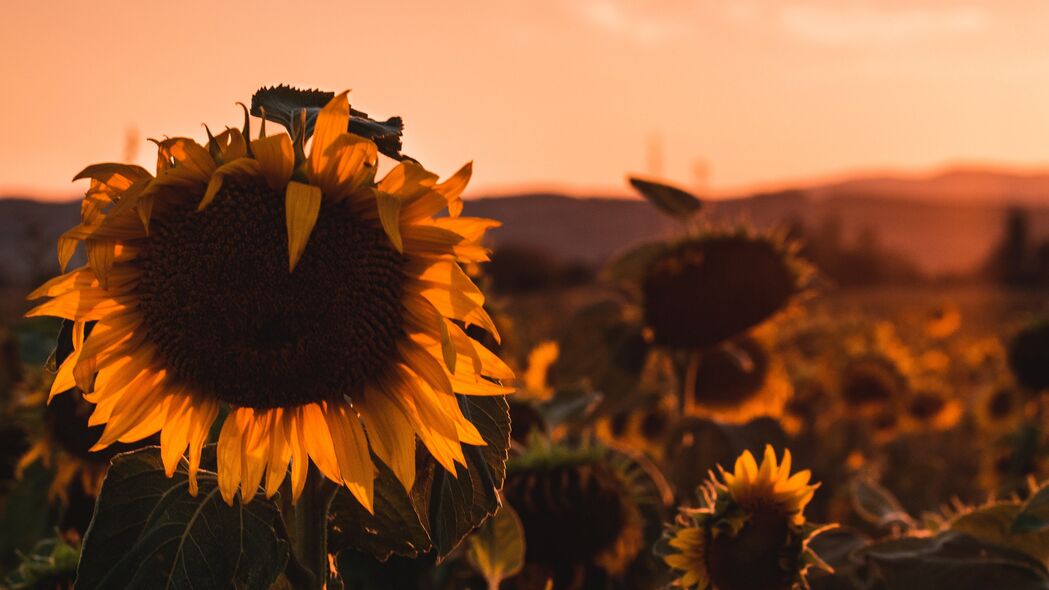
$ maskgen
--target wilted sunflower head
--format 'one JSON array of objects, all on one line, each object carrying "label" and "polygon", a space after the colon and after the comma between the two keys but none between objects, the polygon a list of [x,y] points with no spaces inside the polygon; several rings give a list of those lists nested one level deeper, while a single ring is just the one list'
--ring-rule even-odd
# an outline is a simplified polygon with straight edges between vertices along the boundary
[{"label": "wilted sunflower head", "polygon": [[810,267],[795,256],[796,247],[774,237],[742,229],[736,231],[709,231],[668,248],[650,261],[642,283],[645,320],[657,345],[683,349],[704,349],[728,340],[765,321],[790,305],[805,288],[811,273]]},{"label": "wilted sunflower head", "polygon": [[1008,363],[1017,381],[1022,385],[1036,391],[1040,391],[1049,387],[1049,319],[1044,318],[1031,323],[1015,335],[1008,348]]},{"label": "wilted sunflower head", "polygon": [[319,111],[307,155],[302,124],[294,138],[284,133],[251,139],[246,118],[244,133],[232,128],[200,145],[186,137],[160,141],[156,176],[137,166],[118,164],[91,165],[76,177],[92,179],[82,206],[82,222],[59,238],[60,262],[65,266],[81,241],[86,245],[88,265],[51,280],[29,296],[51,298],[27,315],[53,315],[73,322],[73,351],[60,368],[51,395],[78,386],[94,407],[89,424],[106,425],[96,449],[161,433],[162,456],[169,476],[188,447],[192,490],[205,438],[222,405],[230,410],[218,437],[218,484],[228,503],[239,489],[248,502],[265,478],[265,492],[271,496],[284,480],[290,464],[293,498],[302,492],[310,459],[327,478],[346,486],[369,511],[373,504],[373,452],[410,489],[415,477],[415,436],[447,470],[465,462],[461,444],[484,444],[476,428],[462,415],[455,395],[499,395],[511,391],[496,381],[514,377],[506,365],[464,332],[470,324],[497,331],[483,307],[484,298],[459,265],[488,259],[480,241],[494,221],[460,216],[462,192],[470,176],[470,164],[444,182],[415,162],[405,160],[376,182],[377,145],[348,131],[351,111],[344,92]]},{"label": "wilted sunflower head", "polygon": [[762,415],[777,416],[781,414],[784,405],[791,396],[792,387],[781,359],[772,348],[771,331],[759,328],[750,334],[730,341],[720,346],[700,353],[694,377],[687,382],[694,384],[689,409],[691,414],[737,423]]},{"label": "wilted sunflower head", "polygon": [[808,485],[810,474],[807,470],[790,476],[791,458],[789,451],[785,451],[782,464],[778,462],[770,445],[760,466],[748,451],[739,457],[732,473],[720,470],[722,481],[712,478],[705,492],[703,508],[683,510],[665,536],[664,560],[678,576],[673,585],[686,588],[726,590],[788,590],[805,577],[806,563],[819,563],[806,547],[807,540],[816,529],[805,526],[803,511],[818,485]]},{"label": "wilted sunflower head", "polygon": [[555,578],[572,577],[575,572],[595,567],[613,575],[622,573],[641,550],[643,520],[638,505],[632,496],[628,480],[608,458],[606,449],[596,446],[572,446],[548,443],[535,437],[525,453],[509,460],[503,492],[505,499],[518,512],[525,530],[527,562],[545,565],[555,572]]}]

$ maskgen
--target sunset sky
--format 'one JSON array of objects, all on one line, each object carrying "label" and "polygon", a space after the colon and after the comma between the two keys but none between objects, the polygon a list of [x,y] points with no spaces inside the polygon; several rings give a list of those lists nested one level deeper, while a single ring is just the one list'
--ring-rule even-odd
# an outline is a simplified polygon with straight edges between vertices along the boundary
[{"label": "sunset sky", "polygon": [[861,170],[926,170],[957,162],[983,162],[1030,168],[1049,164],[1049,13],[1043,0],[646,0],[511,0],[420,2],[212,2],[185,0],[178,2],[9,2],[0,37],[0,71],[5,81],[0,97],[0,193],[68,197],[80,190],[68,182],[85,164],[123,159],[130,134],[141,164],[152,160],[147,137],[184,134],[203,139],[205,122],[214,129],[241,124],[237,101],[247,102],[257,86],[283,82],[332,90],[351,88],[351,104],[377,117],[402,115],[407,124],[404,150],[443,176],[474,159],[474,195],[540,187],[624,193],[623,176],[629,172],[656,173],[687,186],[698,186],[698,170],[707,169],[711,188],[720,192]]}]

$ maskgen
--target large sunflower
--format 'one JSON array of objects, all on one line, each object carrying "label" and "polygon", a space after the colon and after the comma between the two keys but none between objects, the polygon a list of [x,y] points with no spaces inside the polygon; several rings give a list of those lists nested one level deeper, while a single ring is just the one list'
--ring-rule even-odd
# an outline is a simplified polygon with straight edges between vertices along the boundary
[{"label": "large sunflower", "polygon": [[[455,463],[466,464],[461,444],[484,445],[481,435],[460,410],[456,395],[502,395],[512,391],[496,381],[512,379],[511,369],[463,331],[472,324],[497,332],[483,306],[484,298],[458,264],[486,261],[488,252],[478,243],[495,221],[461,216],[461,194],[472,172],[469,164],[443,183],[414,161],[403,161],[376,183],[377,148],[374,142],[347,132],[351,112],[344,92],[319,111],[307,157],[301,133],[251,137],[249,131],[226,130],[203,146],[183,137],[160,141],[156,177],[136,165],[92,165],[76,177],[93,179],[82,206],[82,222],[59,239],[60,260],[65,267],[79,242],[86,244],[88,265],[51,280],[29,296],[51,298],[27,315],[52,315],[74,322],[74,351],[60,368],[51,395],[78,385],[95,406],[89,423],[106,426],[95,449],[160,433],[162,459],[170,476],[188,447],[191,490],[195,492],[202,447],[222,408],[229,408],[217,440],[218,480],[223,497],[231,504],[237,491],[248,502],[262,483],[268,497],[278,489],[290,468],[293,499],[302,494],[310,461],[328,478],[344,486],[368,509],[373,510],[373,452],[410,489],[415,478],[415,436],[442,466],[455,473]],[[447,207],[450,216],[434,217]]]}]

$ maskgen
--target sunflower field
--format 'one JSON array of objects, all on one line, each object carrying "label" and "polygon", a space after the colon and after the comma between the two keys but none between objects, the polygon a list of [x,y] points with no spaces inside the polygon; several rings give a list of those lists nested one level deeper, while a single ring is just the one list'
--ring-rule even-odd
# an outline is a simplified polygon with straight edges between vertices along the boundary
[{"label": "sunflower field", "polygon": [[[700,198],[663,182],[631,177],[634,190],[677,223],[676,233],[627,247],[585,280],[535,289],[496,288],[488,264],[499,222],[472,215],[466,190],[472,164],[442,178],[402,151],[400,117],[380,121],[352,108],[347,94],[276,86],[255,92],[238,127],[155,141],[156,168],[111,162],[88,165],[76,178],[90,180],[77,223],[56,242],[61,271],[24,294],[18,312],[0,322],[0,588],[559,590],[651,589],[746,590],[1049,590],[1049,307],[1043,291],[1000,288],[852,290],[836,286],[790,231],[711,221]],[[499,272],[530,273],[525,256]]]}]

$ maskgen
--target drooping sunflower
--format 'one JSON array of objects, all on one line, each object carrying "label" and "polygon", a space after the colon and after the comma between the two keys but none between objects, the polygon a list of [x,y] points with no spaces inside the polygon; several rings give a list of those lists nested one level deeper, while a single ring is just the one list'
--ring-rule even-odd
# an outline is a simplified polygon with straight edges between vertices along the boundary
[{"label": "drooping sunflower", "polygon": [[760,467],[748,450],[737,459],[732,474],[720,468],[720,481],[713,474],[703,490],[703,506],[697,509],[684,508],[666,532],[661,550],[665,563],[675,572],[674,586],[704,590],[788,590],[805,577],[808,567],[822,563],[807,547],[807,542],[819,529],[806,523],[803,512],[818,486],[809,484],[810,472],[806,470],[791,475],[791,454],[786,450],[780,464],[771,446],[767,446]]},{"label": "drooping sunflower", "polygon": [[88,265],[48,281],[29,298],[51,298],[27,314],[57,316],[73,322],[74,351],[59,369],[52,395],[77,385],[94,407],[89,424],[106,426],[95,449],[160,433],[162,459],[170,476],[188,447],[191,492],[195,492],[202,447],[222,407],[229,409],[217,441],[218,481],[224,499],[231,504],[238,489],[246,503],[261,485],[272,496],[290,472],[293,499],[303,491],[310,460],[326,478],[345,486],[370,511],[373,506],[373,452],[409,489],[414,481],[416,436],[438,463],[454,473],[456,463],[465,463],[462,445],[484,445],[479,432],[461,412],[456,395],[504,395],[512,390],[497,382],[514,378],[511,369],[464,332],[471,325],[497,332],[483,306],[484,298],[459,265],[488,259],[480,240],[495,221],[461,216],[461,194],[472,172],[469,163],[445,182],[413,161],[403,161],[376,183],[377,145],[347,131],[351,113],[345,92],[334,97],[317,115],[307,157],[303,132],[250,138],[247,115],[243,132],[232,128],[201,145],[185,137],[159,141],[156,177],[136,165],[106,164],[90,166],[76,177],[92,179],[82,206],[82,222],[59,238],[59,255],[64,268],[80,241],[86,245]]},{"label": "drooping sunflower", "polygon": [[507,466],[507,477],[503,490],[506,501],[519,513],[525,532],[527,569],[544,571],[556,587],[591,587],[579,583],[582,579],[619,577],[627,570],[644,545],[643,533],[644,521],[642,495],[628,469],[615,461],[610,450],[602,446],[553,443],[535,435],[523,454],[510,459]]},{"label": "drooping sunflower", "polygon": [[744,227],[733,230],[710,229],[697,236],[664,247],[649,260],[641,284],[645,320],[655,344],[675,349],[699,350],[711,347],[737,336],[791,307],[805,293],[813,272],[812,268],[797,256],[797,245],[770,234],[762,234]]}]

